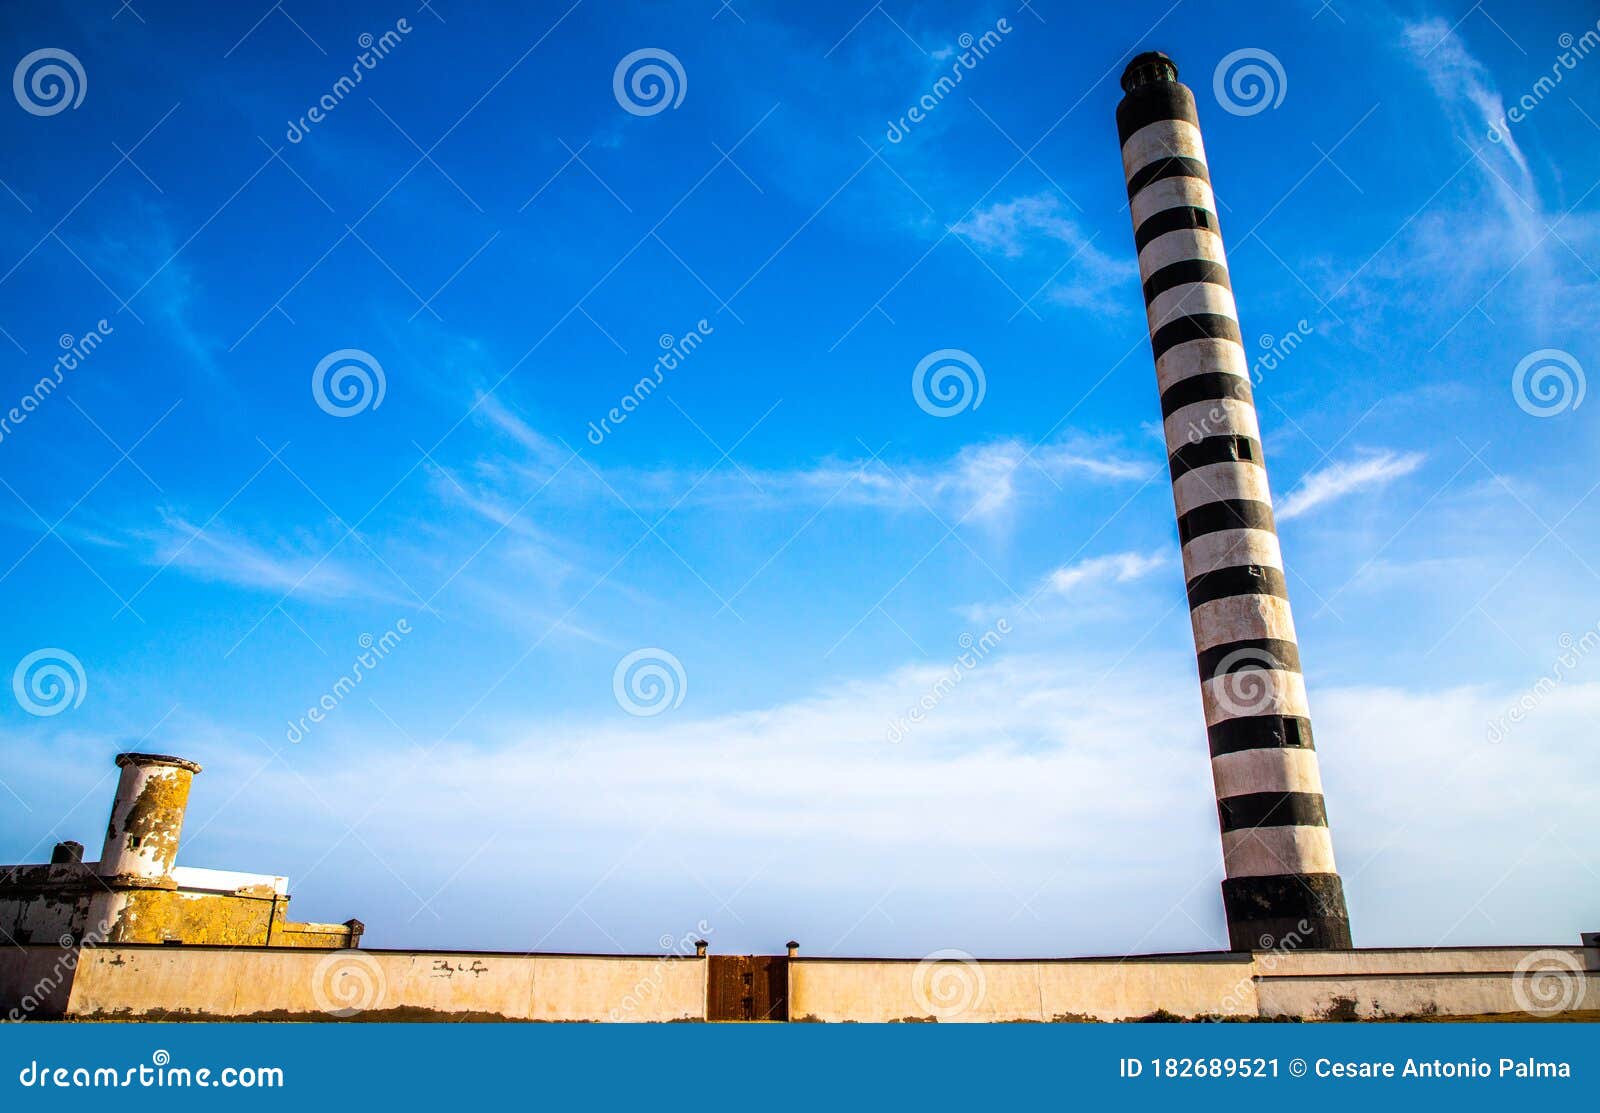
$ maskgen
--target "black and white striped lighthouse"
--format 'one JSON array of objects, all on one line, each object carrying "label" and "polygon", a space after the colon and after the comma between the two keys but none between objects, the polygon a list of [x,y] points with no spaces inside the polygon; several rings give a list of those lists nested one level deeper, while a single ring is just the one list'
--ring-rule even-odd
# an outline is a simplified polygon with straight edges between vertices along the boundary
[{"label": "black and white striped lighthouse", "polygon": [[1250,382],[1193,96],[1166,54],[1145,52],[1124,71],[1117,121],[1156,369],[1221,830],[1225,869],[1223,897],[1233,951],[1276,947],[1349,948],[1351,939],[1342,885],[1335,863]]}]

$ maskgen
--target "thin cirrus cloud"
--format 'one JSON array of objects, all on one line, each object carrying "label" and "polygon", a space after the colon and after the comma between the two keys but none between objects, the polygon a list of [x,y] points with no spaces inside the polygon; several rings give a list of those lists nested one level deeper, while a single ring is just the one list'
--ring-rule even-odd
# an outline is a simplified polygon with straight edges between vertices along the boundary
[{"label": "thin cirrus cloud", "polygon": [[171,568],[198,579],[224,583],[238,587],[325,602],[359,598],[391,600],[396,596],[374,586],[374,578],[329,556],[312,554],[307,546],[281,537],[269,545],[215,522],[200,527],[171,511],[161,512],[161,527],[139,531],[132,536],[147,545],[146,562],[160,570]]},{"label": "thin cirrus cloud", "polygon": [[[1068,562],[1058,566],[1039,580],[1024,601],[1025,608],[1071,596],[1080,599],[1093,590],[1134,582],[1172,565],[1174,559],[1166,552],[1123,551]],[[968,621],[987,622],[997,616],[1011,613],[1015,607],[1009,603],[989,603],[961,608],[960,612]]]},{"label": "thin cirrus cloud", "polygon": [[[1600,225],[1591,214],[1552,207],[1543,198],[1535,166],[1517,140],[1521,125],[1508,121],[1506,100],[1488,68],[1467,47],[1460,30],[1436,18],[1403,24],[1399,39],[1410,62],[1426,79],[1457,134],[1453,148],[1473,173],[1464,179],[1471,194],[1468,213],[1432,213],[1417,221],[1388,269],[1400,281],[1420,266],[1449,284],[1462,300],[1475,301],[1487,281],[1504,288],[1501,296],[1517,298],[1543,327],[1586,327],[1596,307],[1592,272],[1582,263],[1600,241]],[[1567,113],[1580,131],[1590,126],[1562,99],[1554,97],[1537,107],[1541,126],[1554,125],[1557,114]],[[1452,304],[1448,315],[1457,319],[1458,309]]]},{"label": "thin cirrus cloud", "polygon": [[[1130,303],[1123,287],[1138,276],[1134,260],[1115,258],[1095,245],[1096,236],[1086,233],[1064,208],[1057,193],[1043,192],[993,204],[953,226],[952,231],[981,249],[1012,259],[1047,253],[1055,267],[1045,289],[1046,300],[1064,307],[1116,315],[1126,314]],[[1071,249],[1058,264],[1063,248]]]},{"label": "thin cirrus cloud", "polygon": [[1326,504],[1361,490],[1381,486],[1416,471],[1425,459],[1424,454],[1385,452],[1379,454],[1334,464],[1306,476],[1281,503],[1275,515],[1280,522],[1300,517]]},{"label": "thin cirrus cloud", "polygon": [[589,445],[571,446],[543,434],[492,395],[480,399],[476,411],[483,422],[508,440],[515,453],[482,460],[438,490],[483,516],[495,517],[488,509],[519,505],[526,497],[516,485],[532,483],[554,496],[577,501],[622,498],[636,510],[686,507],[833,508],[868,507],[883,510],[929,510],[951,519],[993,524],[1003,519],[1026,495],[1052,493],[1058,484],[1074,479],[1105,486],[1147,480],[1153,467],[1084,437],[1070,437],[1036,445],[1011,436],[964,446],[952,455],[938,461],[890,460],[878,456],[832,457],[790,468],[751,467],[731,461],[710,471],[673,467],[645,468],[596,464],[582,454]]},{"label": "thin cirrus cloud", "polygon": [[1046,578],[1045,587],[1050,594],[1061,595],[1099,584],[1119,584],[1135,581],[1170,564],[1170,557],[1163,553],[1122,552],[1088,559],[1059,567]]}]

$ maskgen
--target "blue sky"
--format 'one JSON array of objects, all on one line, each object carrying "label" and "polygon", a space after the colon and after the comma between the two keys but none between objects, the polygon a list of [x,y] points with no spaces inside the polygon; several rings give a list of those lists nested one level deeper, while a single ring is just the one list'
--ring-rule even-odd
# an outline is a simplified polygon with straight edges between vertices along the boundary
[{"label": "blue sky", "polygon": [[[180,753],[203,762],[180,862],[288,874],[302,918],[366,920],[371,944],[645,951],[706,925],[717,950],[920,955],[944,946],[1003,956],[1199,949],[1221,944],[1220,852],[1158,413],[1113,118],[1122,66],[1137,49],[1168,50],[1198,99],[1248,345],[1280,353],[1257,387],[1337,849],[1360,945],[1565,941],[1596,924],[1599,665],[1581,639],[1598,624],[1595,404],[1576,387],[1600,360],[1600,61],[1580,41],[1600,13],[1580,4],[1132,4],[1086,13],[1069,4],[779,4],[283,5],[265,11],[98,1],[8,10],[6,64],[53,47],[80,64],[81,103],[0,109],[0,366],[8,408],[103,320],[100,346],[0,440],[0,554],[8,668],[43,649],[71,654],[83,680],[53,715],[4,702],[0,859],[37,861],[59,837],[97,845],[119,749]],[[912,370],[945,348],[982,366],[982,403],[941,417],[917,405]],[[671,54],[680,101],[628,109],[612,84],[619,61],[642,48]],[[317,404],[312,375],[326,356],[349,349],[384,383],[339,417]],[[1242,48],[1272,55],[1273,104],[1223,106],[1212,76]],[[890,136],[972,36],[1009,28],[925,118]],[[666,662],[666,702],[633,715],[617,665],[641,649]],[[371,643],[409,629],[320,723],[293,729]],[[999,622],[1007,631],[920,723],[895,726]],[[699,344],[603,437],[590,430],[692,332]],[[332,91],[384,31],[396,33],[353,90]],[[1544,350],[1533,380],[1519,404],[1513,371]]]}]

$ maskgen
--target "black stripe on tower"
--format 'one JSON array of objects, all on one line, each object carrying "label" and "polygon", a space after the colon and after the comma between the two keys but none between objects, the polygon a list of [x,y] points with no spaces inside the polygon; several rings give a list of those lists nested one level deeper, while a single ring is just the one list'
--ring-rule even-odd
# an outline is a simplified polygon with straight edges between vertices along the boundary
[{"label": "black stripe on tower", "polygon": [[1200,505],[1179,517],[1178,530],[1181,544],[1186,545],[1196,538],[1214,532],[1237,529],[1252,529],[1275,532],[1273,515],[1270,505],[1264,502],[1241,499],[1226,499]]},{"label": "black stripe on tower", "polygon": [[1180,156],[1174,156],[1153,162],[1137,171],[1128,181],[1128,196],[1130,200],[1146,186],[1155,181],[1175,177],[1188,177],[1197,178],[1209,184],[1209,172],[1205,164],[1196,159]]},{"label": "black stripe on tower", "polygon": [[1152,334],[1152,345],[1157,359],[1177,345],[1198,339],[1223,339],[1241,343],[1241,338],[1238,323],[1231,317],[1220,314],[1205,313],[1180,317],[1162,325]]},{"label": "black stripe on tower", "polygon": [[1326,827],[1327,821],[1323,796],[1319,793],[1285,791],[1252,793],[1228,797],[1217,801],[1222,832],[1267,827],[1300,826]]},{"label": "black stripe on tower", "polygon": [[1285,577],[1281,570],[1259,565],[1243,565],[1223,568],[1202,574],[1189,582],[1187,589],[1190,610],[1219,599],[1244,595],[1268,595],[1283,599],[1288,599]]},{"label": "black stripe on tower", "polygon": [[1204,229],[1220,233],[1219,223],[1216,214],[1206,209],[1193,206],[1177,206],[1155,213],[1138,226],[1135,235],[1136,250],[1141,251],[1154,239],[1171,232],[1189,229]]},{"label": "black stripe on tower", "polygon": [[1148,307],[1159,294],[1182,285],[1197,283],[1207,283],[1221,286],[1231,290],[1231,281],[1225,264],[1204,259],[1189,259],[1170,264],[1156,271],[1143,285],[1145,301]]},{"label": "black stripe on tower", "polygon": [[1349,949],[1353,946],[1341,879],[1337,873],[1318,873],[1239,877],[1226,879],[1221,883],[1232,951],[1244,951],[1282,947],[1286,949]]},{"label": "black stripe on tower", "polygon": [[1212,757],[1258,749],[1315,749],[1309,719],[1301,717],[1274,715],[1257,715],[1224,720],[1208,728],[1209,749]]},{"label": "black stripe on tower", "polygon": [[1176,67],[1161,55],[1171,70],[1171,78],[1142,83],[1137,92],[1129,87],[1129,79],[1142,60],[1152,57],[1147,54],[1135,58],[1123,76],[1123,85],[1126,95],[1118,107],[1116,113],[1120,144],[1125,144],[1132,135],[1150,123],[1172,119],[1183,120],[1198,127],[1198,118],[1192,95],[1187,88],[1176,81]]},{"label": "black stripe on tower", "polygon": [[1205,372],[1179,380],[1163,392],[1161,398],[1161,410],[1164,419],[1185,406],[1204,401],[1234,400],[1253,404],[1253,396],[1248,378],[1229,372]]},{"label": "black stripe on tower", "polygon": [[1260,442],[1248,436],[1229,434],[1208,436],[1193,440],[1169,456],[1169,470],[1174,481],[1187,472],[1208,465],[1227,462],[1250,462],[1260,465],[1265,462]]},{"label": "black stripe on tower", "polygon": [[1254,638],[1229,642],[1202,650],[1197,655],[1200,677],[1204,681],[1238,672],[1275,667],[1280,670],[1297,672],[1301,670],[1298,648],[1294,642],[1280,639]]}]

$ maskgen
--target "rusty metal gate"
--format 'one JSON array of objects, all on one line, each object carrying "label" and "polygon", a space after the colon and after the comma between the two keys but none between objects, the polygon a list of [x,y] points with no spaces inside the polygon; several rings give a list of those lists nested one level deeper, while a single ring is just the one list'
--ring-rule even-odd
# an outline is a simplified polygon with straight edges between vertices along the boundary
[{"label": "rusty metal gate", "polygon": [[707,1021],[786,1021],[788,1017],[788,959],[783,956],[713,956],[709,956]]}]

